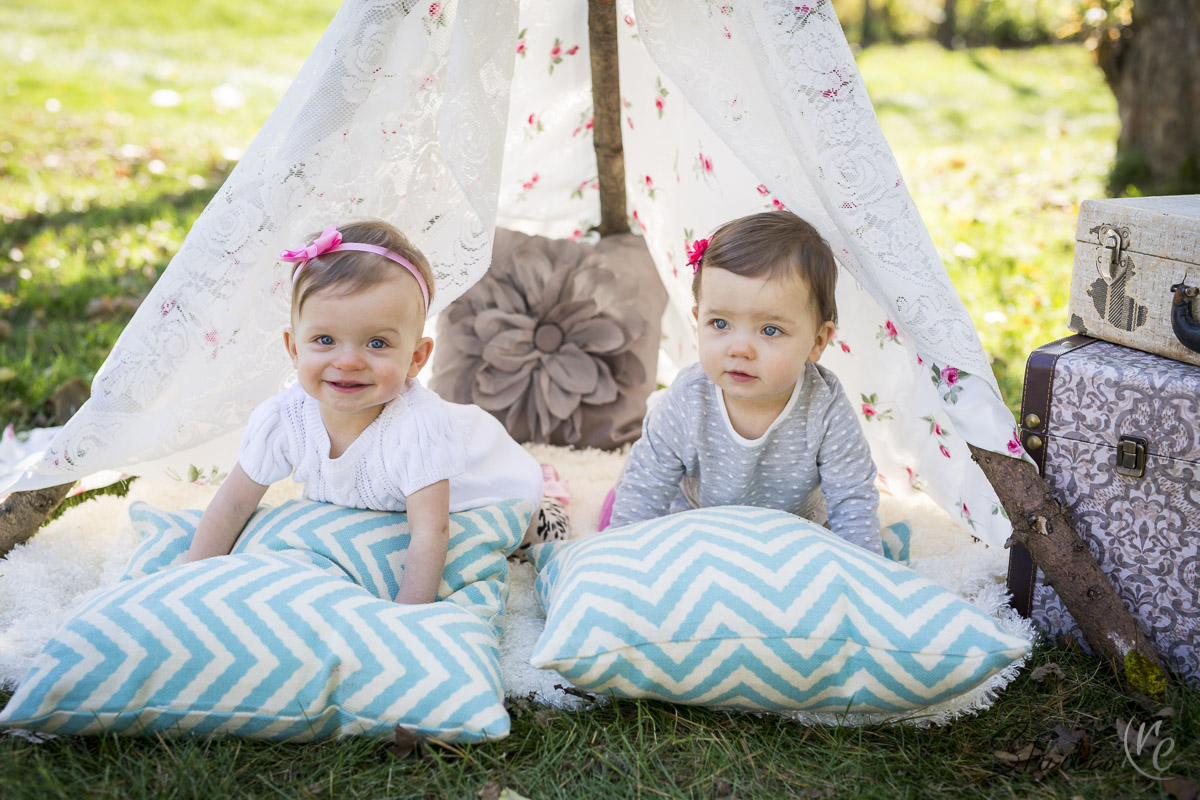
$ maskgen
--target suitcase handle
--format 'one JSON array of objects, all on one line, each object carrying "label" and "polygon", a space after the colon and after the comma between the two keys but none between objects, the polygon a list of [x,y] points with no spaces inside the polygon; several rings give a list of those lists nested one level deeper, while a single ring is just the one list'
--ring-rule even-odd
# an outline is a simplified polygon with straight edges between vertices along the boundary
[{"label": "suitcase handle", "polygon": [[1192,302],[1200,293],[1200,288],[1189,286],[1181,282],[1170,287],[1173,294],[1171,313],[1172,328],[1178,340],[1191,351],[1200,353],[1200,324],[1193,315],[1191,310]]}]

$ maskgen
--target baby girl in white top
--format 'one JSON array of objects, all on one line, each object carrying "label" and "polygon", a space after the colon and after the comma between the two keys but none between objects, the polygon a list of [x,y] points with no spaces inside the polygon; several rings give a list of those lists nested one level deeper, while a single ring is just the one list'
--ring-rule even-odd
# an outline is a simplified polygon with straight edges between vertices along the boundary
[{"label": "baby girl in white top", "polygon": [[834,533],[873,552],[881,553],[875,466],[853,409],[834,373],[816,363],[835,332],[837,266],[828,244],[811,225],[790,212],[766,212],[725,223],[707,240],[698,240],[692,250],[694,313],[698,323],[699,364],[683,369],[644,421],[642,437],[634,444],[611,504],[611,526],[621,526],[690,508],[724,505],[745,505],[781,509],[827,525]]},{"label": "baby girl in white top", "polygon": [[283,341],[298,374],[298,384],[266,400],[253,413],[241,442],[238,462],[203,515],[189,552],[189,561],[228,553],[269,485],[292,474],[308,499],[382,511],[407,511],[411,537],[395,602],[422,603],[434,601],[448,554],[449,513],[513,498],[529,499],[536,509],[542,494],[542,471],[535,459],[511,439],[497,420],[476,406],[449,404],[417,382],[416,376],[429,359],[434,342],[422,334],[434,284],[428,261],[399,231],[384,221],[365,221],[337,229],[332,225],[303,250],[283,252],[281,260],[294,262],[291,321]]}]

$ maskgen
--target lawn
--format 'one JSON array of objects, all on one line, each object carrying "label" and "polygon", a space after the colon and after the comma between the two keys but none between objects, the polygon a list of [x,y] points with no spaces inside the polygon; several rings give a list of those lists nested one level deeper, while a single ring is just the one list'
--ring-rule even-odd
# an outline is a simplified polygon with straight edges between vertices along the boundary
[{"label": "lawn", "polygon": [[[465,748],[433,746],[420,758],[396,756],[379,744],[359,741],[303,746],[274,746],[234,740],[67,738],[40,745],[0,737],[1,798],[305,798],[494,797],[503,785],[529,797],[936,797],[1163,797],[1163,783],[1141,775],[1127,760],[1115,725],[1119,719],[1146,721],[1166,707],[1161,736],[1174,744],[1167,773],[1200,779],[1200,693],[1175,687],[1161,703],[1131,694],[1075,647],[1039,646],[1030,666],[1058,665],[1036,680],[1028,669],[988,711],[944,729],[879,728],[845,729],[803,728],[782,720],[649,703],[617,702],[580,714],[555,714],[517,704],[511,737],[499,743]],[[189,5],[126,1],[7,0],[0,10],[0,241],[0,420],[26,427],[47,421],[47,401],[55,387],[72,376],[90,380],[136,306],[260,125],[332,15],[336,2],[200,0]],[[1101,195],[1117,132],[1115,104],[1087,53],[1075,46],[948,53],[921,43],[869,48],[860,59],[866,81],[918,205],[980,332],[1010,407],[1018,408],[1024,358],[1030,348],[1065,334],[1067,290],[1078,202]],[[1148,751],[1135,761],[1155,776]],[[1042,756],[1057,742],[1065,759]]]}]

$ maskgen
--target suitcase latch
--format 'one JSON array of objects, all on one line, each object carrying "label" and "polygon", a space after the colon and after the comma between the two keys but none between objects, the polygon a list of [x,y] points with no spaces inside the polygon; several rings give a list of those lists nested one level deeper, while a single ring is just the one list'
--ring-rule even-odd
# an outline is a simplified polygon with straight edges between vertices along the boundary
[{"label": "suitcase latch", "polygon": [[1145,471],[1147,442],[1146,438],[1124,435],[1119,438],[1116,454],[1116,464],[1115,471],[1122,476],[1141,478]]}]

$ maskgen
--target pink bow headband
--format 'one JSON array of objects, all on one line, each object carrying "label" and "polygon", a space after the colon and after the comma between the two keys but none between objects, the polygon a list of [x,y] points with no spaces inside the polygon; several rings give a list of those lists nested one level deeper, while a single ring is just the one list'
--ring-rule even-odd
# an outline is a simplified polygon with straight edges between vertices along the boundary
[{"label": "pink bow headband", "polygon": [[307,261],[313,258],[329,253],[348,251],[358,251],[378,254],[404,267],[417,281],[421,289],[426,315],[429,309],[429,291],[427,283],[419,270],[403,257],[381,246],[354,242],[343,242],[341,233],[336,229],[336,224],[330,224],[318,238],[301,249],[281,251],[279,258],[282,261],[301,264],[292,275],[293,284]]}]

